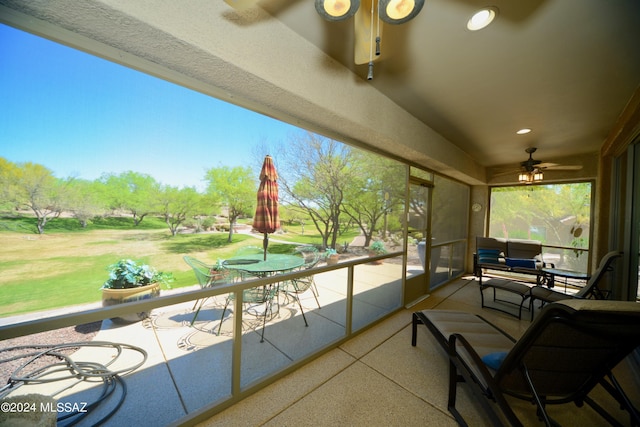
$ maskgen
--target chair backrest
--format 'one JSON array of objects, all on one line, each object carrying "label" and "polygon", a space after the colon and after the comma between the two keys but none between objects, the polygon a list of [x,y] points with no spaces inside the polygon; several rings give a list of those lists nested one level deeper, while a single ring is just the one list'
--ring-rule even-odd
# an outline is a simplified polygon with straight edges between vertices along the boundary
[{"label": "chair backrest", "polygon": [[256,287],[250,288],[243,291],[243,303],[248,304],[260,304],[265,303],[274,298],[277,288],[272,286],[260,286]]},{"label": "chair backrest", "polygon": [[476,251],[479,249],[496,249],[506,254],[507,252],[507,243],[506,239],[500,238],[485,237],[481,236],[476,236]]},{"label": "chair backrest", "polygon": [[320,259],[320,255],[318,250],[315,246],[307,245],[302,245],[304,246],[299,246],[295,248],[295,252],[304,258],[305,261],[302,267],[304,269],[309,269],[315,267],[318,263]]},{"label": "chair backrest", "polygon": [[185,261],[193,270],[200,286],[203,288],[211,286],[215,284],[222,284],[232,282],[231,274],[231,270],[223,270],[219,273],[214,271],[212,265],[209,265],[195,258],[188,256],[182,257]]},{"label": "chair backrest", "polygon": [[532,398],[532,392],[525,374],[529,375],[538,395],[543,396],[547,403],[580,400],[590,392],[605,375],[640,344],[640,304],[633,302],[575,299],[571,299],[547,305],[521,338],[506,356],[494,378],[503,392],[525,399]]},{"label": "chair backrest", "polygon": [[612,251],[603,256],[596,270],[590,278],[586,285],[578,292],[575,295],[576,298],[582,298],[586,297],[590,294],[595,291],[604,276],[606,272],[611,270],[611,265],[617,258],[621,257],[622,253],[618,251]]},{"label": "chair backrest", "polygon": [[542,245],[540,241],[534,240],[512,239],[507,241],[507,256],[512,258],[529,259],[535,259],[542,260]]}]

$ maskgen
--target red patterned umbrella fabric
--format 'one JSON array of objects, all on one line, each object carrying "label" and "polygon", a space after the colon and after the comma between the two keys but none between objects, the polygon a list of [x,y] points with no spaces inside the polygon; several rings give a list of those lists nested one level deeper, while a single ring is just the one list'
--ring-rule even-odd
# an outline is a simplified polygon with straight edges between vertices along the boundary
[{"label": "red patterned umbrella fabric", "polygon": [[263,246],[264,250],[264,259],[267,260],[268,233],[274,233],[280,226],[278,207],[278,185],[277,180],[278,176],[271,156],[267,155],[264,161],[260,175],[260,183],[257,194],[257,205],[253,223],[253,228],[264,234]]}]

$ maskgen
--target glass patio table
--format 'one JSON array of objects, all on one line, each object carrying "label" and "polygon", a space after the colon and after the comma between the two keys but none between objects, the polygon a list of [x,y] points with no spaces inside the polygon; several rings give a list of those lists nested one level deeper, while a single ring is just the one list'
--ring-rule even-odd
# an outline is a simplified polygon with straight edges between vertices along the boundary
[{"label": "glass patio table", "polygon": [[545,276],[547,286],[550,288],[553,288],[555,284],[555,278],[558,277],[564,278],[565,292],[566,294],[567,284],[567,279],[579,280],[588,281],[590,278],[590,274],[582,272],[567,270],[563,269],[549,268],[542,268],[542,271]]}]

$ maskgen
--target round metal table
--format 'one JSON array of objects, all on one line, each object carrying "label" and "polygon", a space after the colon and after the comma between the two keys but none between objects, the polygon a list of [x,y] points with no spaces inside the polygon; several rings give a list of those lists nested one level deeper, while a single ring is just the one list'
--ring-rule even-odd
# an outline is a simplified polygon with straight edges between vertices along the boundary
[{"label": "round metal table", "polygon": [[247,272],[256,276],[262,277],[278,273],[290,271],[303,265],[305,261],[302,257],[294,255],[278,254],[267,254],[267,260],[264,260],[264,254],[249,254],[226,259],[223,263],[225,268]]}]

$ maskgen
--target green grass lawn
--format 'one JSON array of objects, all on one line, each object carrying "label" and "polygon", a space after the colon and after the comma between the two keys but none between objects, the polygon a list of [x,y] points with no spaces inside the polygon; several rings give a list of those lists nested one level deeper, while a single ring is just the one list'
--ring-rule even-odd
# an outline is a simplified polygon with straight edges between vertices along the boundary
[{"label": "green grass lawn", "polygon": [[[170,287],[179,288],[197,284],[194,274],[182,257],[188,254],[212,265],[218,260],[230,257],[241,247],[249,245],[262,246],[262,236],[239,234],[233,234],[232,243],[228,243],[228,233],[180,234],[172,237],[167,228],[159,221],[148,221],[145,227],[133,228],[131,220],[119,218],[107,220],[84,229],[72,223],[79,223],[73,219],[51,221],[43,235],[33,234],[33,223],[28,219],[20,218],[15,221],[0,218],[0,238],[3,242],[0,248],[0,305],[1,316],[10,316],[24,313],[97,302],[101,300],[100,286],[107,278],[107,266],[123,258],[129,258],[147,263],[161,271],[173,273],[175,280]],[[295,245],[280,242],[303,244],[321,244],[320,234],[310,232],[308,226],[303,236],[299,227],[289,227],[286,233],[270,235],[269,251],[273,253],[289,253]],[[350,242],[358,231],[354,231],[340,238]]]}]

